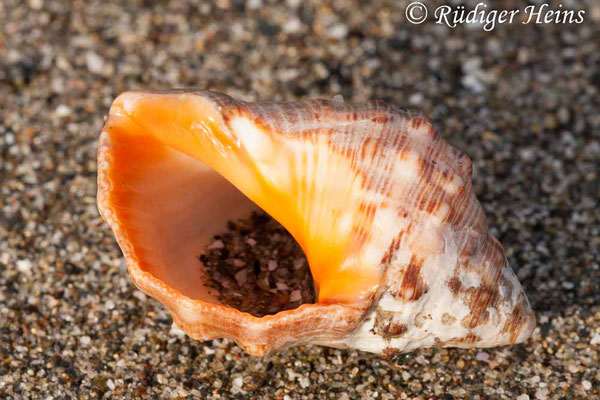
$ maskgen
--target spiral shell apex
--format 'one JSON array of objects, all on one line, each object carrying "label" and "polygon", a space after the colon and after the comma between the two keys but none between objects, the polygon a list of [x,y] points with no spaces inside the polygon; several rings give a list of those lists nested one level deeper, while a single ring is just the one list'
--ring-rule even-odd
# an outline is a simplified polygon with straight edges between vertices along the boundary
[{"label": "spiral shell apex", "polygon": [[[390,355],[425,347],[487,347],[522,342],[530,336],[536,321],[522,288],[508,264],[501,245],[489,234],[484,214],[471,189],[471,164],[468,157],[442,140],[424,117],[378,102],[354,105],[338,101],[315,100],[287,103],[248,103],[205,90],[129,91],[116,98],[99,139],[98,207],[116,236],[135,285],[170,309],[176,324],[193,338],[205,340],[227,336],[251,354],[260,355],[302,343],[357,349]],[[247,215],[257,207],[267,212],[288,230],[305,253],[318,295],[315,303],[260,318],[222,304],[214,292],[204,285],[197,251],[225,228],[227,221]]]}]

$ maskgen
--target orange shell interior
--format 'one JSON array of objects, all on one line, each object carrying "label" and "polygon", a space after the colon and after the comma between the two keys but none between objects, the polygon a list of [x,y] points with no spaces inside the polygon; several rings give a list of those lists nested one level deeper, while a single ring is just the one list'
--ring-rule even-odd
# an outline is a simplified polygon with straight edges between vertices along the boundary
[{"label": "orange shell interior", "polygon": [[[378,284],[378,278],[369,272],[338,270],[344,250],[337,241],[324,238],[307,237],[300,218],[291,208],[289,195],[258,181],[246,159],[238,154],[234,141],[221,130],[222,118],[213,105],[201,97],[188,94],[153,94],[141,92],[127,92],[115,100],[101,136],[99,152],[99,207],[103,216],[111,226],[123,251],[132,278],[142,290],[164,303],[172,312],[176,323],[194,338],[205,339],[224,336],[234,338],[252,354],[263,354],[287,341],[297,344],[303,336],[279,338],[279,345],[267,338],[275,323],[298,325],[312,319],[318,320],[309,329],[327,329],[331,332],[353,330],[365,308],[366,298]],[[198,255],[215,235],[225,230],[226,222],[248,215],[258,205],[289,230],[305,251],[310,248],[315,257],[307,255],[315,283],[320,291],[319,304],[305,304],[298,309],[281,312],[276,315],[257,318],[221,305],[204,284]],[[236,331],[245,327],[249,331],[242,335]]]}]

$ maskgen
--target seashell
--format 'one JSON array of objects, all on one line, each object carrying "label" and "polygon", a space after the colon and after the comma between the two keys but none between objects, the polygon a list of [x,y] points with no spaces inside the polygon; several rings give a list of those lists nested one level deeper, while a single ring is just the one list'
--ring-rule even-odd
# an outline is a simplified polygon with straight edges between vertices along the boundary
[{"label": "seashell", "polygon": [[[235,100],[225,95],[203,90],[129,91],[115,99],[98,144],[98,204],[100,212],[111,227],[122,250],[133,281],[144,292],[160,301],[172,312],[174,323],[194,339],[232,338],[250,354],[262,355],[293,345],[316,344],[392,355],[425,347],[488,347],[522,342],[530,336],[536,321],[527,299],[504,254],[501,245],[488,233],[485,217],[471,189],[472,168],[468,157],[442,140],[424,117],[377,101],[355,106],[341,101],[316,100],[288,103],[250,103]],[[259,318],[222,304],[204,283],[197,253],[225,229],[226,222],[247,215],[255,208],[261,208],[289,230],[306,255],[318,295],[318,302]]]}]

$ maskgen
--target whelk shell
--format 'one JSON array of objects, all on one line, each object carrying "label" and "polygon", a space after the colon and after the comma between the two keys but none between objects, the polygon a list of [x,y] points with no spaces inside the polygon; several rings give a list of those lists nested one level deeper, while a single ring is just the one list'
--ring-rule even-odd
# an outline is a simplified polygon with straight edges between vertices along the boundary
[{"label": "whelk shell", "polygon": [[[393,355],[423,347],[487,347],[521,342],[530,336],[536,321],[523,290],[507,262],[500,244],[488,232],[484,215],[471,189],[471,163],[465,155],[442,140],[424,117],[376,101],[354,106],[340,101],[315,100],[290,103],[246,103],[221,94],[203,90],[129,91],[116,98],[100,137],[98,160],[98,203],[101,214],[110,225],[123,252],[131,276],[139,288],[168,307],[176,324],[194,339],[232,338],[250,354],[261,355],[290,346],[310,343]],[[299,243],[308,260],[318,295],[318,302],[259,318],[226,306],[203,284],[202,269],[196,256],[229,221],[248,214],[258,206],[282,224]]]}]

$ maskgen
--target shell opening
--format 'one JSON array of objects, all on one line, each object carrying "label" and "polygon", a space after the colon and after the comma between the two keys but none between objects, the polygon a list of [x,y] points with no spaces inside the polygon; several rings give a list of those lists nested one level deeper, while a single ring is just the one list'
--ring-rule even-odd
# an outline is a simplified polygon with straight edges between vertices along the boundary
[{"label": "shell opening", "polygon": [[[123,218],[130,243],[136,243],[135,254],[142,269],[175,290],[192,299],[233,307],[256,316],[262,316],[297,307],[302,304],[314,302],[314,290],[312,278],[303,252],[288,232],[268,215],[255,213],[260,208],[219,174],[198,160],[165,145],[146,133],[127,114],[118,112],[112,115],[106,130],[111,136],[113,171],[121,179],[114,182],[122,188],[112,188],[112,201]],[[248,258],[240,260],[242,248],[235,259],[226,255],[241,245],[245,249],[244,253]],[[256,228],[263,237],[248,236],[248,228]],[[293,284],[285,281],[286,275],[291,272]]]},{"label": "shell opening", "polygon": [[[266,134],[246,119],[233,120],[226,126],[221,113],[211,101],[201,96],[175,93],[166,95],[141,92],[125,92],[114,102],[103,134],[111,137],[114,183],[123,187],[111,189],[111,204],[118,209],[129,243],[136,243],[136,249],[131,249],[141,269],[190,298],[221,305],[220,294],[207,288],[205,270],[198,263],[199,252],[214,241],[214,236],[225,231],[227,223],[249,215],[252,210],[262,209],[285,227],[298,242],[309,262],[319,303],[355,303],[366,298],[379,283],[379,276],[348,254],[356,247],[341,230],[350,228],[344,223],[332,224],[326,206],[309,220],[302,216],[310,215],[311,199],[300,205],[292,192],[301,183],[290,181],[289,161],[303,151]],[[333,181],[322,187],[336,187],[335,181],[348,174],[346,163],[323,165]],[[320,202],[336,206],[339,200],[326,193],[320,193]],[[351,265],[342,264],[347,259],[353,260]]]}]

